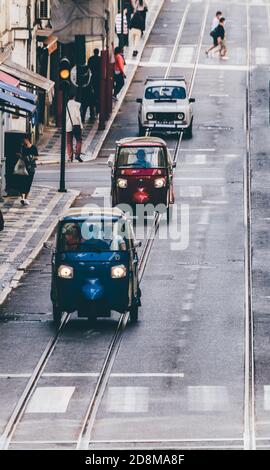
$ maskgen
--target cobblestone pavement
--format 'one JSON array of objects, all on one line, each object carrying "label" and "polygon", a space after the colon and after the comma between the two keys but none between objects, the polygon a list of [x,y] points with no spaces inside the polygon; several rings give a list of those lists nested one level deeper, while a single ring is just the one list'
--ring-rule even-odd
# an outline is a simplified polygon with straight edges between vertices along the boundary
[{"label": "cobblestone pavement", "polygon": [[67,193],[59,193],[54,189],[47,187],[34,186],[31,192],[30,206],[21,206],[18,198],[10,197],[6,198],[4,204],[1,204],[1,209],[4,215],[5,225],[4,231],[0,232],[0,306],[13,287],[16,287],[25,270],[31,263],[41,249],[44,243],[49,237],[54,229],[57,221],[61,213],[71,205],[79,193],[76,191],[70,191]]}]

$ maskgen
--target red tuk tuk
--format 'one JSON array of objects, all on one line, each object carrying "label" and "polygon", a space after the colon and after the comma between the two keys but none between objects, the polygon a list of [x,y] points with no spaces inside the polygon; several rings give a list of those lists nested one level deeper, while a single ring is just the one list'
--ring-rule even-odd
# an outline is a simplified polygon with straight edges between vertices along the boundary
[{"label": "red tuk tuk", "polygon": [[126,138],[117,142],[116,153],[110,157],[108,163],[112,170],[112,185],[111,189],[112,201],[113,206],[120,204],[128,204],[133,207],[139,204],[165,205],[169,215],[170,205],[174,203],[173,186],[173,169],[175,166],[165,141],[157,137],[149,136],[145,137]]}]

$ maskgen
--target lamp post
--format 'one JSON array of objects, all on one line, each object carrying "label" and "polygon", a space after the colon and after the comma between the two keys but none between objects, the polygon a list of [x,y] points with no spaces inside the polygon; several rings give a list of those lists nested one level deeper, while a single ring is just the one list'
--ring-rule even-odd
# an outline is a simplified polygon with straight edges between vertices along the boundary
[{"label": "lamp post", "polygon": [[59,74],[62,93],[62,118],[61,141],[61,154],[60,175],[60,179],[59,192],[67,192],[65,185],[65,171],[66,149],[66,110],[68,98],[68,92],[70,87],[70,83],[71,65],[69,60],[65,57],[60,60],[59,70]]}]

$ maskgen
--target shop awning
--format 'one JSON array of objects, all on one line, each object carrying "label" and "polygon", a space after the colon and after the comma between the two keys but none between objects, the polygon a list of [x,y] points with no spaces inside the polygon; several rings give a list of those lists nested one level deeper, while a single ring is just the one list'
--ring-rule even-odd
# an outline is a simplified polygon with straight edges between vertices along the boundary
[{"label": "shop awning", "polygon": [[10,75],[9,75],[4,72],[0,71],[0,82],[3,82],[12,86],[17,87],[20,83],[20,81],[19,80],[15,78]]},{"label": "shop awning", "polygon": [[19,116],[25,117],[29,115],[33,115],[35,113],[36,109],[36,105],[33,104],[13,96],[10,94],[6,92],[4,92],[0,90],[0,109],[1,111]]},{"label": "shop awning", "polygon": [[105,0],[52,0],[52,25],[55,33],[58,37],[60,43],[69,43],[75,41],[75,35],[84,35],[94,37],[102,37],[106,34],[105,29],[105,21],[107,16]]},{"label": "shop awning", "polygon": [[25,100],[33,104],[37,103],[38,99],[39,98],[35,95],[26,91],[20,89],[11,85],[9,85],[0,81],[0,91],[11,93],[17,98]]},{"label": "shop awning", "polygon": [[50,101],[52,101],[54,90],[54,82],[38,74],[31,71],[26,68],[15,63],[8,59],[0,64],[0,71],[4,72],[20,80],[21,84],[32,87],[34,89],[39,89],[44,91],[48,94]]}]

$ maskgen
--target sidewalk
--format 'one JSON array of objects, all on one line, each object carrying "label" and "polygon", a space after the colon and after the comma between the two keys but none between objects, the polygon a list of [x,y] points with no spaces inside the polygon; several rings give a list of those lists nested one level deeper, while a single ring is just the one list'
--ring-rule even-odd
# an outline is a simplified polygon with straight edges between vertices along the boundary
[{"label": "sidewalk", "polygon": [[[119,101],[113,104],[113,111],[109,120],[107,121],[105,130],[101,131],[98,130],[98,122],[91,124],[87,123],[84,128],[83,135],[83,146],[82,153],[85,154],[81,157],[86,161],[91,161],[96,159],[109,130],[120,108],[140,62],[141,57],[149,36],[155,23],[159,13],[164,3],[164,0],[149,0],[149,8],[147,16],[146,29],[144,36],[139,45],[139,51],[135,60],[132,56],[132,47],[125,48],[125,58],[127,63],[126,70],[126,77],[125,85],[119,97]],[[51,164],[60,164],[61,129],[57,128],[46,128],[43,135],[40,140],[39,145],[39,155],[38,165]],[[118,40],[116,36],[115,44],[118,44]]]},{"label": "sidewalk", "polygon": [[41,250],[45,241],[49,238],[56,226],[58,219],[62,212],[69,208],[79,193],[76,191],[70,191],[67,193],[60,193],[51,188],[40,186],[33,186],[31,193],[31,205],[27,206],[21,206],[18,198],[6,198],[4,203],[0,205],[2,211],[4,216],[5,224],[4,231],[0,232],[0,306],[9,294],[18,284],[25,271]]}]

